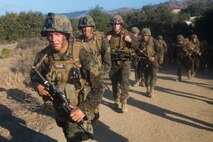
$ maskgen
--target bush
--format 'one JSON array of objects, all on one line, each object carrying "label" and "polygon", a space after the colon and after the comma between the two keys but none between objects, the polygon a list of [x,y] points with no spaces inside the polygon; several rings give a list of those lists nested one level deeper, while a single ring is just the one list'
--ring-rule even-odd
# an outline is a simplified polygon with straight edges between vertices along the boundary
[{"label": "bush", "polygon": [[20,12],[19,14],[13,13],[9,13],[7,12],[4,16],[0,16],[0,40],[16,41],[24,38],[31,37],[39,37],[40,35],[40,31],[45,17],[44,16],[41,12],[34,12],[30,11],[28,12]]},{"label": "bush", "polygon": [[47,45],[47,41],[41,38],[42,39],[37,38],[33,38],[31,39],[26,39],[19,42],[16,48],[17,52],[19,56],[17,59],[16,67],[15,71],[22,73],[25,78],[25,80],[28,84],[30,80],[29,75],[30,71],[34,61],[36,53],[38,52]]},{"label": "bush", "polygon": [[7,58],[12,56],[12,50],[7,48],[3,48],[1,52],[1,53],[0,57],[3,58]]}]

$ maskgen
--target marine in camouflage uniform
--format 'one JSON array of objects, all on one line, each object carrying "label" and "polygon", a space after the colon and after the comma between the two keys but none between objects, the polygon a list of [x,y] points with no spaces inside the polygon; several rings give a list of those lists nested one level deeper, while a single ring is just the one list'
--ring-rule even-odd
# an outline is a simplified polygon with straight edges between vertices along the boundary
[{"label": "marine in camouflage uniform", "polygon": [[158,62],[162,54],[162,51],[159,42],[151,36],[151,32],[149,28],[143,28],[141,34],[141,40],[136,44],[134,44],[136,51],[135,51],[137,55],[141,57],[141,59],[142,69],[144,73],[145,85],[147,89],[147,94],[149,97],[153,97],[154,95],[154,88],[156,84],[157,80],[157,74],[159,66]]},{"label": "marine in camouflage uniform", "polygon": [[[107,40],[105,40],[104,35],[102,32],[95,31],[95,23],[92,17],[88,15],[84,17],[81,17],[79,20],[78,27],[82,34],[76,38],[75,43],[82,43],[88,45],[89,49],[97,59],[103,68],[103,73],[105,74],[109,73],[109,71],[111,67],[111,54],[109,45]],[[95,118],[93,122],[99,118],[99,108],[97,108],[95,112]]]},{"label": "marine in camouflage uniform", "polygon": [[112,27],[112,30],[107,33],[106,36],[109,42],[111,50],[111,56],[112,66],[109,74],[112,84],[112,86],[113,96],[115,100],[114,107],[119,109],[121,104],[121,108],[122,112],[126,112],[128,111],[127,106],[127,100],[129,96],[129,90],[130,64],[131,56],[130,58],[130,54],[135,51],[131,49],[131,39],[129,33],[130,32],[122,27],[122,26],[124,22],[122,17],[119,15],[115,15],[111,18],[110,23]]},{"label": "marine in camouflage uniform", "polygon": [[86,17],[81,17],[79,20],[78,27],[80,31],[81,29],[82,34],[76,38],[76,41],[79,42],[84,42],[84,44],[87,44],[90,49],[93,53],[98,59],[101,65],[102,64],[103,66],[103,72],[108,74],[111,67],[111,55],[110,48],[108,42],[104,37],[104,36],[103,32],[101,32],[95,31],[95,23],[92,17],[90,16],[84,16]]},{"label": "marine in camouflage uniform", "polygon": [[167,50],[168,50],[166,42],[164,40],[162,35],[160,35],[159,34],[158,39],[160,46],[162,49],[163,54],[162,55],[159,60],[159,64],[163,64],[164,63],[165,65],[167,54]]},{"label": "marine in camouflage uniform", "polygon": [[[143,85],[144,77],[142,72],[140,71],[142,71],[141,66],[140,58],[135,54],[133,57],[132,61],[135,75],[135,81],[133,85],[133,86],[137,87],[135,86],[139,86],[140,83],[143,87]],[[132,27],[131,30],[132,35],[131,38],[133,40],[136,42],[139,41],[140,37],[140,30],[136,27]]]},{"label": "marine in camouflage uniform", "polygon": [[[84,127],[89,133],[93,134],[93,128],[90,121],[94,118],[94,114],[95,110],[101,102],[104,91],[103,80],[101,69],[96,59],[93,55],[88,49],[87,45],[82,45],[79,47],[75,47],[73,43],[72,27],[70,21],[66,16],[57,14],[49,13],[46,19],[43,27],[41,31],[41,35],[49,40],[49,45],[39,52],[36,56],[34,64],[34,68],[37,68],[40,73],[51,83],[58,87],[59,90],[63,92],[65,96],[73,110],[67,117],[53,102],[53,106],[55,110],[55,116],[56,122],[58,126],[63,128],[64,134],[68,142],[81,142],[90,138],[86,134],[76,122],[82,122]],[[32,70],[30,75],[33,87],[37,90],[38,94],[47,100],[51,100],[50,93],[44,88],[43,84],[35,74]]]},{"label": "marine in camouflage uniform", "polygon": [[190,39],[190,43],[189,43],[192,49],[192,56],[191,54],[192,61],[192,65],[190,70],[191,70],[190,76],[194,77],[196,74],[200,66],[201,53],[200,48],[201,48],[200,41],[199,41],[197,36],[196,34],[192,34]]},{"label": "marine in camouflage uniform", "polygon": [[203,40],[201,43],[201,47],[200,45],[201,49],[200,51],[201,53],[201,58],[200,71],[205,71],[208,66],[208,60],[211,55],[212,57],[212,50],[211,52],[210,47],[207,40]]},{"label": "marine in camouflage uniform", "polygon": [[190,79],[191,75],[192,57],[191,59],[192,50],[189,44],[189,40],[188,42],[185,38],[184,40],[184,36],[180,34],[181,35],[177,35],[177,44],[175,48],[176,59],[177,69],[177,74],[178,78],[177,81],[182,81],[182,77],[181,79],[182,74],[181,71],[183,67],[186,67],[188,79]]}]

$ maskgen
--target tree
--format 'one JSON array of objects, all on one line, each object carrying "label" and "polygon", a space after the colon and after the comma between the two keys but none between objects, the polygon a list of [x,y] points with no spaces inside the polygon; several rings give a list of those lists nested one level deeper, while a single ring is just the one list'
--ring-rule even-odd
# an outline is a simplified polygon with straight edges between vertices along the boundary
[{"label": "tree", "polygon": [[213,6],[209,8],[208,8],[201,18],[198,19],[195,24],[195,30],[199,35],[201,39],[205,39],[206,40],[212,45],[213,45],[212,35],[213,31]]},{"label": "tree", "polygon": [[104,12],[103,8],[98,5],[93,9],[92,8],[89,12],[89,14],[94,20],[96,25],[96,29],[101,30],[99,31],[107,32],[109,29],[109,15],[105,12]]},{"label": "tree", "polygon": [[19,14],[13,13],[6,13],[6,15],[0,17],[0,40],[6,40],[13,41],[18,40],[24,38],[36,37],[40,36],[40,32],[42,24],[43,24],[44,18],[43,14],[39,12],[33,12],[29,11],[31,12],[20,12]]},{"label": "tree", "polygon": [[200,16],[204,13],[205,9],[205,7],[203,3],[195,3],[189,6],[185,9],[181,10],[181,13],[189,14],[191,17],[196,16]]},{"label": "tree", "polygon": [[74,36],[78,36],[80,34],[78,30],[78,25],[79,19],[72,19],[71,22],[73,28],[73,32]]},{"label": "tree", "polygon": [[189,15],[185,14],[174,14],[170,8],[163,4],[158,5],[160,6],[150,6],[150,5],[143,7],[141,12],[135,12],[127,14],[125,18],[126,19],[126,23],[129,27],[129,29],[134,26],[136,26],[140,29],[146,27],[150,28],[153,36],[155,37],[158,35],[162,35],[168,39],[171,39],[171,37],[176,37],[177,33],[178,33],[182,32],[188,28],[184,21],[187,19],[189,19]]}]

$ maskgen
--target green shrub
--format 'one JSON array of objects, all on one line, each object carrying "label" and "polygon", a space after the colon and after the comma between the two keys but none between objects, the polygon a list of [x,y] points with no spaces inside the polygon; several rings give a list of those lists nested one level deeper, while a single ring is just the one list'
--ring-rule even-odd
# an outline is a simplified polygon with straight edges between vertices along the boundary
[{"label": "green shrub", "polygon": [[3,48],[1,52],[1,53],[0,57],[3,58],[7,58],[12,56],[12,50],[7,48]]}]

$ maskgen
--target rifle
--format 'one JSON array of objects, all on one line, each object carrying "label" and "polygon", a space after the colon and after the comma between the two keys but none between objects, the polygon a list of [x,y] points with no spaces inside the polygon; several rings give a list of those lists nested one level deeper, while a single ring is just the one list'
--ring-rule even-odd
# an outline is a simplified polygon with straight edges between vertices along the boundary
[{"label": "rifle", "polygon": [[[136,50],[139,50],[139,53],[135,54],[141,59],[149,60],[147,59],[149,58],[147,54],[148,53],[146,53],[142,50],[137,47]],[[157,66],[158,68],[162,68],[161,67],[158,63]]]},{"label": "rifle", "polygon": [[[54,103],[57,107],[59,109],[64,112],[67,116],[69,116],[73,109],[70,107],[68,102],[64,94],[54,85],[48,82],[34,66],[32,69],[36,75],[43,83],[43,85],[44,85],[46,89],[50,94],[53,99],[53,105]],[[82,124],[82,122],[79,123],[75,122],[77,123],[79,127],[81,127],[84,132],[93,140],[93,135],[86,130]]]},{"label": "rifle", "polygon": [[118,50],[116,51],[111,53],[112,59],[115,60],[121,60],[125,61],[126,60],[130,60],[132,57],[133,56],[126,53],[122,50]]},{"label": "rifle", "polygon": [[139,53],[136,54],[139,58],[148,60],[149,57],[148,57],[147,53],[146,53],[142,50],[137,47],[136,50],[139,50]]}]

